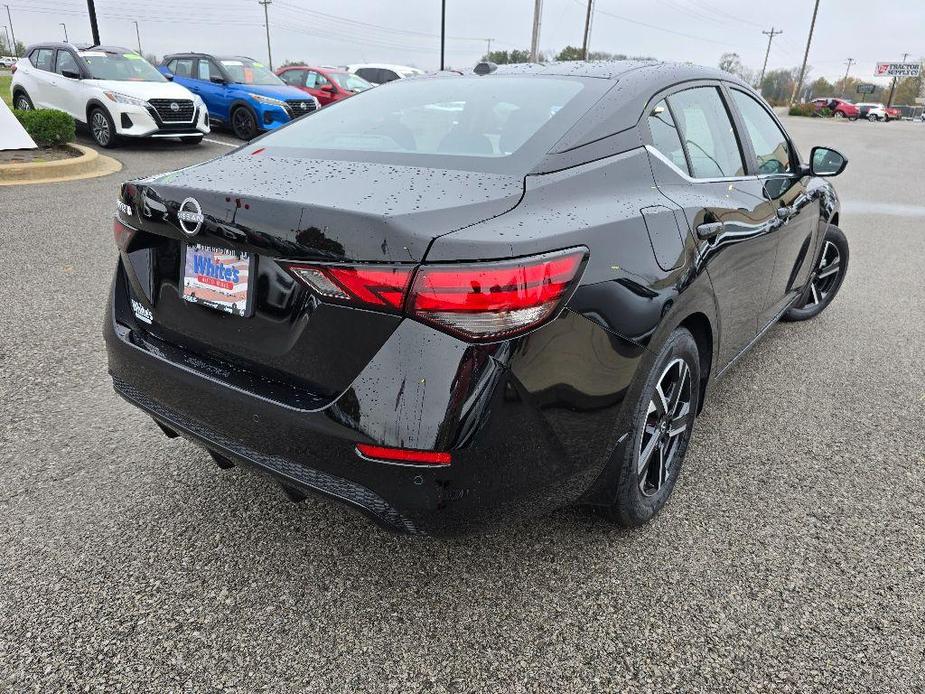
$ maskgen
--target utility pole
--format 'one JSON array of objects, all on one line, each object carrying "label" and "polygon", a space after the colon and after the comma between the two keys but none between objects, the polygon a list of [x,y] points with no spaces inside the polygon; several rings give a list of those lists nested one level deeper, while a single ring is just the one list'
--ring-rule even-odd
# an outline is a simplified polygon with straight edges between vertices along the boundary
[{"label": "utility pole", "polygon": [[530,59],[531,62],[538,62],[539,44],[541,25],[542,8],[543,0],[535,0],[535,6],[533,22],[533,27],[531,44]]},{"label": "utility pole", "polygon": [[847,66],[844,79],[843,78],[842,95],[847,98],[847,81],[850,68],[854,62],[854,59],[849,57],[846,62]]},{"label": "utility pole", "polygon": [[582,50],[582,59],[586,61],[588,60],[590,34],[593,9],[593,0],[588,0]]},{"label": "utility pole", "polygon": [[262,5],[264,9],[268,56],[268,62],[271,70],[273,69],[273,65],[270,40],[270,34],[268,16],[268,7],[272,2],[272,0],[258,0],[258,4]]},{"label": "utility pole", "polygon": [[15,37],[15,33],[10,12],[10,8],[8,4],[5,5],[8,17],[9,25],[9,30],[12,37],[12,45],[11,47],[14,57],[19,57],[18,54],[16,41]]},{"label": "utility pole", "polygon": [[68,43],[68,37],[67,33],[66,24],[62,22],[63,23],[59,23],[62,27],[64,31],[64,35],[65,43]]},{"label": "utility pole", "polygon": [[491,46],[492,42],[496,39],[490,38],[487,39],[485,39],[487,42],[487,50],[486,57],[487,59],[489,55],[490,57],[491,50]]},{"label": "utility pole", "polygon": [[442,0],[441,5],[441,33],[440,56],[440,69],[442,72],[445,68],[445,27],[446,5],[446,0]]},{"label": "utility pole", "polygon": [[807,62],[819,6],[819,0],[815,0],[814,8],[809,35],[807,41],[804,57],[800,72],[798,81],[795,85],[792,93],[789,106],[793,106],[803,83]]},{"label": "utility pole", "polygon": [[91,26],[92,37],[93,45],[96,46],[100,45],[100,39],[94,0],[87,0],[88,10]]},{"label": "utility pole", "polygon": [[783,31],[775,31],[773,25],[770,31],[762,31],[762,34],[769,36],[767,49],[761,73],[758,83],[758,88],[760,92],[768,61],[772,41],[775,36],[783,33]]},{"label": "utility pole", "polygon": [[6,41],[6,45],[9,46],[10,53],[14,51],[14,48],[10,42],[9,30],[8,29],[6,25],[3,26]]},{"label": "utility pole", "polygon": [[[891,107],[894,95],[896,85],[897,81],[897,77],[894,77],[892,81],[891,86],[890,92],[888,100],[887,107]],[[909,54],[909,53],[904,53],[902,61],[904,64]]]},{"label": "utility pole", "polygon": [[140,39],[139,25],[137,21],[133,20],[135,26],[136,32],[136,36],[138,48],[138,54],[142,56],[142,49]]}]

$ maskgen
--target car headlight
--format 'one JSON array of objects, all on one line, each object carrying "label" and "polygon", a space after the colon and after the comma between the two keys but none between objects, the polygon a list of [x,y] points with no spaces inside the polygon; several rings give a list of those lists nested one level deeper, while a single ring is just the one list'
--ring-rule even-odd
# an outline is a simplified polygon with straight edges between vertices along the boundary
[{"label": "car headlight", "polygon": [[148,102],[146,100],[138,98],[117,92],[111,91],[107,91],[103,93],[113,102],[143,107],[143,108],[148,106]]},{"label": "car headlight", "polygon": [[277,99],[258,94],[253,93],[249,93],[249,96],[259,103],[285,108],[286,104],[284,101]]}]

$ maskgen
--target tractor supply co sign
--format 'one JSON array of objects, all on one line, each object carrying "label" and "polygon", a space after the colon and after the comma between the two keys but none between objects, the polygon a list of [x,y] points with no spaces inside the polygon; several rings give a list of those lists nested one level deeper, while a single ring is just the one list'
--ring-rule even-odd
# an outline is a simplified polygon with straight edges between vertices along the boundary
[{"label": "tractor supply co sign", "polygon": [[891,63],[879,62],[876,67],[875,76],[888,77],[918,77],[921,71],[921,65],[918,63]]}]

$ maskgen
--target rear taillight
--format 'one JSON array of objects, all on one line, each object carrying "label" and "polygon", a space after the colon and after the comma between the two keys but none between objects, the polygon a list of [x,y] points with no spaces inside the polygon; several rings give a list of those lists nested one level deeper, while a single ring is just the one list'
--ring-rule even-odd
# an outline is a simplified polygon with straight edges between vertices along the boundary
[{"label": "rear taillight", "polygon": [[118,218],[114,218],[113,227],[115,242],[120,251],[126,251],[130,242],[136,231],[136,230],[122,223]]},{"label": "rear taillight", "polygon": [[416,270],[409,266],[291,264],[287,266],[292,274],[326,299],[404,313],[469,341],[490,342],[526,332],[552,317],[570,293],[587,255],[587,249],[581,248],[504,261],[421,265]]},{"label": "rear taillight", "polygon": [[586,250],[572,250],[507,261],[469,264],[423,265],[417,272],[406,307],[408,314],[472,341],[490,341],[512,336],[531,329],[553,316],[569,293],[586,256]]}]

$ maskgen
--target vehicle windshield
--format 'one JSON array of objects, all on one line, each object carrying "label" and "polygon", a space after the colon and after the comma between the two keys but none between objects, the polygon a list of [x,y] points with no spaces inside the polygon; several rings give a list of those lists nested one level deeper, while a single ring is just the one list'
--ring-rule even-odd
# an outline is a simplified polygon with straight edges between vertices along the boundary
[{"label": "vehicle windshield", "polygon": [[327,72],[329,78],[339,86],[346,90],[357,92],[363,91],[372,87],[374,85],[357,75],[345,72]]},{"label": "vehicle windshield", "polygon": [[160,72],[140,55],[133,53],[118,53],[99,51],[83,51],[78,54],[84,61],[88,67],[92,78],[101,80],[128,81],[163,82],[167,80]]},{"label": "vehicle windshield", "polygon": [[407,154],[418,165],[447,166],[438,162],[448,157],[477,157],[480,162],[511,157],[541,132],[551,133],[538,144],[540,156],[564,133],[553,126],[554,122],[572,123],[577,109],[588,108],[587,100],[575,98],[581,93],[597,91],[580,79],[543,77],[497,76],[492,78],[476,77],[442,78],[394,81],[317,112],[265,137],[262,142],[265,146],[396,154],[387,160],[408,162]]},{"label": "vehicle windshield", "polygon": [[233,82],[251,85],[278,86],[283,86],[286,84],[263,64],[246,58],[228,58],[219,61]]}]

